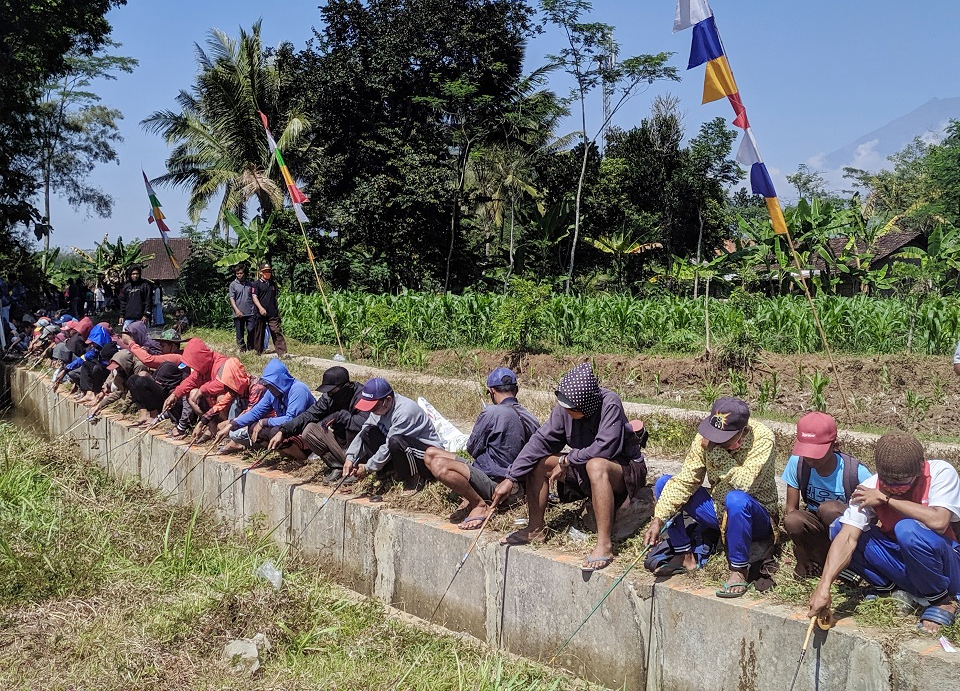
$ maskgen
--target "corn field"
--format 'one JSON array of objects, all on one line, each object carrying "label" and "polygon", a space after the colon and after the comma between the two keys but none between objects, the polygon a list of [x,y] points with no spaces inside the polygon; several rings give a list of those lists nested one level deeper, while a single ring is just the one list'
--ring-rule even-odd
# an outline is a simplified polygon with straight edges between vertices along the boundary
[{"label": "corn field", "polygon": [[[606,294],[590,297],[552,296],[537,305],[531,342],[523,345],[549,349],[567,349],[598,352],[634,351],[690,353],[704,348],[704,300],[672,297],[640,300],[621,295]],[[405,348],[424,350],[470,347],[495,348],[492,319],[510,319],[512,297],[496,294],[469,293],[461,295],[336,293],[328,296],[345,345],[370,347],[374,353]],[[891,353],[907,351],[912,319],[912,352],[945,355],[953,352],[960,330],[960,299],[951,296],[923,301],[915,311],[901,300],[826,296],[816,300],[822,324],[835,351],[853,353]],[[762,350],[786,354],[817,352],[823,348],[808,306],[802,297],[788,296],[773,298],[750,297],[747,304],[712,299],[709,305],[712,345],[745,331]],[[335,343],[334,334],[319,295],[281,294],[280,307],[286,333],[305,342]],[[217,326],[227,326],[228,321],[217,319]]]}]

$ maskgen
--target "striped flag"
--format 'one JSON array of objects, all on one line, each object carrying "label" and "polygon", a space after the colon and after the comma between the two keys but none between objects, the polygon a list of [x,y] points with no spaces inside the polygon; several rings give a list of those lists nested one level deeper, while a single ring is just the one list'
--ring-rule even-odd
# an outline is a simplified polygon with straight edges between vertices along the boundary
[{"label": "striped flag", "polygon": [[752,192],[764,197],[775,233],[784,234],[788,233],[778,197],[768,171],[759,153],[746,112],[715,23],[714,15],[707,0],[678,0],[673,32],[693,28],[693,37],[688,69],[706,64],[702,103],[709,103],[726,97],[735,112],[734,126],[745,130],[738,152],[737,161],[749,167]]},{"label": "striped flag", "polygon": [[159,230],[164,247],[168,257],[177,271],[181,268],[169,244],[167,235],[170,231],[164,220],[165,217],[161,209],[161,205],[149,180],[144,171],[142,169],[142,173],[146,188],[150,204],[150,211],[148,217],[148,223],[156,223]]},{"label": "striped flag", "polygon": [[309,200],[296,185],[284,161],[276,142],[271,133],[266,115],[259,111],[258,112],[264,126],[270,149],[275,156],[292,201],[296,216],[300,222],[307,222],[309,220],[303,211],[301,205]]}]

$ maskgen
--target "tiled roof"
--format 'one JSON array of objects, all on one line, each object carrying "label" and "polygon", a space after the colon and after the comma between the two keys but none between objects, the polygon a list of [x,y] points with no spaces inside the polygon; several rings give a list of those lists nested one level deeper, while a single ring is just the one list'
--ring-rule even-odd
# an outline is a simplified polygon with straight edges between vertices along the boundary
[{"label": "tiled roof", "polygon": [[[140,247],[143,255],[154,255],[153,259],[143,262],[143,278],[152,281],[169,281],[176,280],[179,276],[179,272],[171,262],[160,238],[155,237],[144,240]],[[189,257],[191,252],[191,241],[187,238],[170,238],[169,243],[174,256],[181,267]]]}]

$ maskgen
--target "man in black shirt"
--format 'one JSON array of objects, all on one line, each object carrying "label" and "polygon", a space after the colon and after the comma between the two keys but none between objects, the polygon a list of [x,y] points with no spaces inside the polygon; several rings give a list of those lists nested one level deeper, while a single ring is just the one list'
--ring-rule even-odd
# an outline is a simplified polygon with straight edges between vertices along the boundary
[{"label": "man in black shirt", "polygon": [[152,310],[152,297],[153,291],[151,285],[141,277],[141,266],[133,265],[127,271],[127,281],[121,289],[119,295],[121,316],[118,322],[124,329],[135,321],[143,319],[146,323]]},{"label": "man in black shirt", "polygon": [[313,406],[289,421],[276,427],[276,432],[268,444],[268,449],[282,448],[284,441],[300,434],[304,446],[317,455],[332,469],[324,479],[325,484],[339,480],[346,460],[345,451],[362,426],[370,413],[355,410],[354,406],[360,398],[363,384],[350,380],[349,372],[341,366],[334,366],[324,372],[321,385],[316,389],[321,393]]},{"label": "man in black shirt", "polygon": [[252,299],[257,312],[254,328],[254,348],[258,355],[263,353],[266,329],[269,325],[277,355],[281,360],[287,353],[286,343],[282,332],[281,321],[277,301],[278,287],[272,278],[272,268],[269,263],[264,263],[260,270],[260,278],[252,284],[251,293]]}]

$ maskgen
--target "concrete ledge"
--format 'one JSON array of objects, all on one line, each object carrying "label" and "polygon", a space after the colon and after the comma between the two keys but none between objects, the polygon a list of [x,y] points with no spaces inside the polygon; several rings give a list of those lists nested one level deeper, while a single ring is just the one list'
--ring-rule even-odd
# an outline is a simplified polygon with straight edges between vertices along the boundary
[{"label": "concrete ledge", "polygon": [[[164,490],[176,502],[206,507],[238,529],[257,523],[272,531],[271,539],[320,562],[326,571],[347,587],[425,619],[430,617],[474,535],[461,532],[437,517],[394,510],[361,499],[329,495],[329,489],[301,483],[278,471],[256,469],[243,475],[244,463],[214,455],[204,458],[192,450],[177,462],[186,445],[170,443],[159,433],[139,434],[126,423],[108,417],[93,425],[83,422],[71,433],[83,455],[117,477]],[[615,688],[652,691],[697,691],[704,689],[757,691],[789,687],[807,624],[798,611],[759,600],[718,600],[712,592],[653,582],[648,574],[632,571],[555,661],[583,678]],[[465,632],[497,648],[546,663],[611,586],[617,573],[581,574],[576,559],[541,549],[500,547],[493,536],[484,537],[443,600],[434,620],[451,630]],[[848,618],[827,634],[819,633],[807,655],[796,689],[956,691],[960,686],[960,654],[945,654],[933,640],[913,636],[894,641],[875,632],[862,631]],[[56,398],[47,385],[34,385],[40,375],[20,369],[6,370],[14,404],[26,393],[19,410],[54,439],[86,416],[86,409]]]}]

